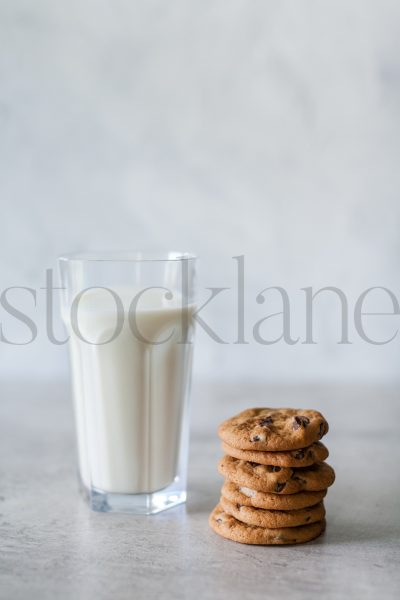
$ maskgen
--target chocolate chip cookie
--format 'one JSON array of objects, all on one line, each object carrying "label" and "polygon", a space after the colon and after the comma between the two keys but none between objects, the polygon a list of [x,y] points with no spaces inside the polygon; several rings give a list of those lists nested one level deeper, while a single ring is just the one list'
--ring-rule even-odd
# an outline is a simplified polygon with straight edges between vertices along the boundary
[{"label": "chocolate chip cookie", "polygon": [[329,453],[325,445],[320,442],[316,442],[307,447],[289,451],[268,451],[246,450],[235,448],[222,441],[222,449],[228,455],[240,459],[260,464],[287,467],[302,467],[309,466],[316,462],[322,462],[328,457]]},{"label": "chocolate chip cookie", "polygon": [[328,423],[319,411],[304,409],[294,409],[254,408],[248,409],[225,421],[220,425],[218,432],[221,439],[230,446],[242,450],[271,451],[282,451],[302,449],[321,439],[328,432]]},{"label": "chocolate chip cookie", "polygon": [[258,491],[244,486],[240,486],[232,482],[226,480],[222,486],[221,495],[233,503],[261,509],[284,511],[296,510],[313,506],[321,502],[326,495],[326,490],[311,492],[304,491],[288,495],[264,492]]},{"label": "chocolate chip cookie", "polygon": [[302,491],[317,491],[327,489],[334,481],[335,475],[333,469],[326,463],[317,463],[309,467],[299,468],[291,468],[263,465],[238,459],[225,455],[221,460],[218,467],[221,474],[227,479],[239,485],[265,492],[270,492],[278,494],[292,494]]},{"label": "chocolate chip cookie", "polygon": [[322,502],[310,507],[297,510],[288,510],[284,511],[259,509],[231,502],[222,496],[220,499],[220,504],[224,511],[244,523],[261,527],[271,528],[295,527],[320,521],[325,517],[325,509]]},{"label": "chocolate chip cookie", "polygon": [[212,512],[209,518],[209,523],[212,529],[221,536],[237,542],[247,544],[270,545],[295,544],[309,541],[319,536],[325,530],[325,520],[297,527],[271,528],[260,527],[243,523],[225,512],[219,503]]}]

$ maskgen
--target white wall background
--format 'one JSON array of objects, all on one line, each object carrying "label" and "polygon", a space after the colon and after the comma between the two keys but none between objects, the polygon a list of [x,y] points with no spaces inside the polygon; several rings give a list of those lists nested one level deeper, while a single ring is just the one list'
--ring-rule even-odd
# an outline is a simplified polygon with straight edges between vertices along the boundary
[{"label": "white wall background", "polygon": [[[271,284],[287,287],[293,307],[293,334],[304,338],[304,286],[338,285],[347,293],[352,311],[355,299],[367,286],[387,285],[400,297],[399,273],[400,179],[400,6],[397,1],[337,0],[231,0],[227,1],[99,0],[0,0],[0,289],[15,285],[43,287],[45,268],[54,267],[57,254],[79,248],[166,248],[195,250],[202,258],[201,285],[234,286],[235,262],[229,257],[245,253],[248,305],[246,312],[247,327],[276,308],[254,302],[256,292]],[[399,336],[387,346],[373,346],[361,341],[351,328],[352,346],[338,345],[337,300],[321,299],[316,316],[318,345],[216,345],[199,332],[195,371],[200,378],[285,380],[344,380],[399,381]],[[0,342],[0,377],[64,377],[67,371],[66,349],[52,346],[46,339],[43,324],[44,302],[41,294],[36,309],[28,297],[25,306],[39,324],[39,338],[29,346],[12,346]],[[205,315],[226,338],[234,341],[234,295],[227,294],[226,301],[216,301]],[[399,317],[375,317],[370,330],[378,339],[388,337],[397,329]],[[0,308],[3,334],[23,341],[27,331]],[[371,306],[391,310],[389,299],[377,295]]]}]

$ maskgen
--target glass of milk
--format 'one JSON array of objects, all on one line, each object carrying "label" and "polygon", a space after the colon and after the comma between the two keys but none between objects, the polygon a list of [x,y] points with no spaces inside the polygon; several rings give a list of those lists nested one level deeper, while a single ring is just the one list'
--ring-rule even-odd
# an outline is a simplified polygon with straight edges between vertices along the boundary
[{"label": "glass of milk", "polygon": [[152,514],[185,502],[189,428],[188,407],[193,345],[193,317],[195,309],[195,274],[196,256],[171,252],[165,255],[88,253],[62,256],[59,261],[62,285],[62,316],[68,331],[81,489],[93,510],[108,512],[127,512],[135,514]]}]

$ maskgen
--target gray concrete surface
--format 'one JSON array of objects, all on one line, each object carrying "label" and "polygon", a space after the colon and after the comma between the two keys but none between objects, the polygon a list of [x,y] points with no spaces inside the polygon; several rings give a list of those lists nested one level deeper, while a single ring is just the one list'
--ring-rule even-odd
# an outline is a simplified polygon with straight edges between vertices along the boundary
[{"label": "gray concrete surface", "polygon": [[[311,598],[397,598],[400,591],[399,549],[400,531],[400,507],[399,446],[400,408],[398,391],[358,387],[264,388],[245,386],[194,386],[189,491],[188,504],[150,518],[91,513],[77,492],[72,421],[67,386],[62,384],[2,384],[0,388],[1,530],[0,597],[6,599],[141,599],[198,598],[202,599]],[[257,547],[240,545],[221,539],[208,528],[207,517],[217,500],[221,483],[215,467],[220,452],[215,430],[218,421],[242,407],[256,405],[298,405],[321,408],[330,422],[331,431],[325,440],[331,451],[330,462],[337,470],[337,480],[327,497],[328,528],[324,537],[312,543],[296,547]]]}]

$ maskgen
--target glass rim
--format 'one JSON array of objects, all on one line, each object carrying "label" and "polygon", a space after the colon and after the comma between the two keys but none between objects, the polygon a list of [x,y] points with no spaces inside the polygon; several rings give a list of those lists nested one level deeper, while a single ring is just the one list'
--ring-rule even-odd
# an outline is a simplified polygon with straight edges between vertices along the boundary
[{"label": "glass rim", "polygon": [[119,251],[86,251],[82,252],[64,253],[57,258],[61,262],[69,262],[73,261],[80,262],[179,262],[196,260],[198,256],[192,253],[186,252],[179,252],[171,251],[156,253],[158,252],[134,251],[121,252]]}]

